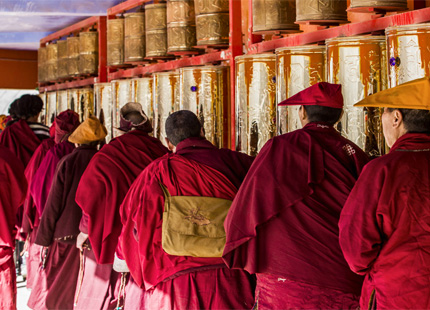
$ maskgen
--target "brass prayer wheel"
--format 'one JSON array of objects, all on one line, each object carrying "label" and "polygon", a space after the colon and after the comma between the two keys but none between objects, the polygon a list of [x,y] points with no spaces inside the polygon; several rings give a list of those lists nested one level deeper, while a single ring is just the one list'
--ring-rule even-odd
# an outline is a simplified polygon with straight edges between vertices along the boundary
[{"label": "brass prayer wheel", "polygon": [[46,95],[46,124],[47,126],[51,126],[54,121],[57,114],[56,108],[57,106],[57,95],[56,91],[51,91],[53,92],[47,92]]},{"label": "brass prayer wheel", "polygon": [[[111,82],[111,90],[112,106],[113,128],[120,128],[120,110],[126,103],[134,101],[132,93],[133,89],[132,84],[132,80],[128,79],[123,80],[115,80]],[[118,136],[117,135],[114,129],[114,137]]]},{"label": "brass prayer wheel", "polygon": [[143,61],[145,57],[145,12],[139,12],[133,13],[125,14],[124,25],[125,36],[124,41],[124,62],[132,62]]},{"label": "brass prayer wheel", "polygon": [[413,25],[390,27],[386,29],[387,46],[388,56],[388,84],[390,88],[406,82],[427,76],[430,76],[430,51],[428,47],[430,36],[430,24],[417,24]]},{"label": "brass prayer wheel", "polygon": [[211,14],[205,14],[196,16],[196,27],[197,45],[201,46],[208,45],[224,45],[229,44],[229,13],[215,13]]},{"label": "brass prayer wheel", "polygon": [[79,75],[79,62],[80,46],[80,42],[79,37],[69,37],[67,38],[68,60],[68,75],[71,76],[75,76]]},{"label": "brass prayer wheel", "polygon": [[57,47],[58,51],[57,56],[57,63],[58,61],[57,68],[57,78],[64,78],[68,76],[68,62],[67,45],[67,41],[65,40],[60,40],[62,41],[57,41]]},{"label": "brass prayer wheel", "polygon": [[133,101],[141,104],[143,110],[148,117],[153,127],[154,125],[154,119],[153,96],[153,77],[146,77],[142,78],[132,79],[133,85],[133,89],[134,89],[133,93],[134,97]]},{"label": "brass prayer wheel", "polygon": [[56,110],[57,114],[60,114],[62,112],[67,110],[68,106],[68,92],[67,90],[63,90],[61,91],[57,91],[57,103]]},{"label": "brass prayer wheel", "polygon": [[327,82],[341,84],[344,101],[344,114],[336,127],[342,134],[360,147],[371,156],[383,155],[385,152],[385,144],[382,132],[381,117],[381,109],[370,108],[352,107],[355,103],[372,94],[387,88],[386,45],[384,36],[358,36],[356,37],[342,37],[326,40],[327,52]]},{"label": "brass prayer wheel", "polygon": [[52,43],[47,46],[47,58],[46,67],[47,81],[54,81],[57,79],[58,61],[57,62],[58,56],[58,47],[56,43]]},{"label": "brass prayer wheel", "polygon": [[106,143],[109,143],[113,136],[112,115],[112,110],[111,83],[95,83],[94,86],[94,115],[99,118],[100,122],[105,126],[107,130]]},{"label": "brass prayer wheel", "polygon": [[153,74],[153,83],[154,128],[154,136],[165,144],[165,139],[166,135],[165,130],[165,123],[167,118],[171,113],[179,110],[180,102],[180,93],[179,74],[175,72],[162,72]]},{"label": "brass prayer wheel", "polygon": [[273,54],[260,54],[258,55],[251,55],[239,56],[235,58],[236,68],[236,150],[244,152],[250,155],[257,155],[266,142],[276,135],[276,56]]},{"label": "brass prayer wheel", "polygon": [[161,3],[157,4],[149,4],[145,6],[145,12],[146,10],[145,19],[145,26],[147,31],[150,30],[155,30],[166,29],[167,25],[167,7],[165,3]]},{"label": "brass prayer wheel", "polygon": [[46,67],[47,55],[47,51],[46,47],[40,47],[38,51],[38,81],[39,83],[47,81],[46,80]]},{"label": "brass prayer wheel", "polygon": [[190,23],[195,24],[195,15],[194,0],[167,0],[167,10],[166,12],[167,24],[174,22],[186,22]]},{"label": "brass prayer wheel", "polygon": [[[277,94],[277,101],[278,103],[292,96],[308,87],[317,83],[325,81],[325,46],[297,46],[293,47],[280,48],[276,50],[277,74],[276,72]],[[302,128],[298,114],[299,106],[277,106],[277,134],[280,135]]]},{"label": "brass prayer wheel", "polygon": [[116,19],[111,19],[107,21],[107,62],[108,66],[113,66],[120,65],[124,63],[124,18],[118,18]]},{"label": "brass prayer wheel", "polygon": [[334,22],[347,22],[347,0],[328,0],[324,1],[304,0],[296,0],[296,10],[297,14],[296,21],[298,23],[310,21],[314,21],[320,23],[320,24]]},{"label": "brass prayer wheel", "polygon": [[80,117],[80,121],[83,122],[90,115],[94,115],[94,92],[92,88],[80,88],[82,89],[78,89],[78,113]]},{"label": "brass prayer wheel", "polygon": [[167,52],[192,51],[194,46],[196,45],[196,26],[192,24],[181,22],[173,22],[168,24],[167,33]]},{"label": "brass prayer wheel", "polygon": [[299,25],[295,24],[296,18],[296,4],[295,0],[252,0],[253,14],[253,32],[260,32],[277,30],[290,31],[299,31]]},{"label": "brass prayer wheel", "polygon": [[155,57],[166,56],[167,52],[167,9],[166,4],[151,4],[145,6],[146,13],[145,15],[146,37],[146,57]]},{"label": "brass prayer wheel", "polygon": [[[367,8],[372,8],[381,9],[387,11],[407,10],[407,0],[351,0],[350,7],[350,8],[356,10],[354,11],[359,11],[360,8],[364,9]],[[366,12],[365,9],[364,12]]]},{"label": "brass prayer wheel", "polygon": [[204,129],[206,138],[217,147],[229,147],[230,127],[230,112],[229,71],[230,67],[225,67],[206,66],[204,67],[196,67],[182,68],[180,71],[180,110],[189,110],[195,113],[198,117]]},{"label": "brass prayer wheel", "polygon": [[197,15],[215,13],[225,13],[229,12],[229,0],[195,0],[195,14]]},{"label": "brass prayer wheel", "polygon": [[79,64],[79,68],[80,74],[88,74],[92,75],[98,73],[98,44],[99,46],[98,37],[98,32],[94,31],[90,31],[88,32],[81,32],[79,37],[80,45]]}]

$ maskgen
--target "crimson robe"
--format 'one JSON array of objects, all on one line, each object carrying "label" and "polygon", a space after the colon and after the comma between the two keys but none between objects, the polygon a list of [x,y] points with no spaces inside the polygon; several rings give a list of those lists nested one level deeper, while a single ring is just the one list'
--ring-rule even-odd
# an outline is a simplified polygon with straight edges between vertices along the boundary
[{"label": "crimson robe", "polygon": [[[257,276],[257,291],[259,307],[264,308],[269,304],[273,308],[330,308],[332,304],[318,304],[310,302],[316,298],[307,297],[306,292],[313,291],[316,296],[326,295],[328,289],[333,290],[328,300],[343,299],[342,294],[356,294],[356,306],[363,279],[350,271],[340,249],[338,237],[338,221],[342,207],[358,176],[368,159],[364,152],[350,141],[344,138],[330,126],[323,123],[309,123],[302,129],[276,137],[266,143],[253,164],[232,205],[224,224],[227,236],[223,257],[228,266],[232,268],[242,268]],[[314,288],[305,287],[300,301],[289,299],[283,292],[290,290],[282,281],[294,281]],[[279,277],[279,285],[274,281],[269,282],[271,276]],[[295,290],[301,290],[296,284]]]},{"label": "crimson robe", "polygon": [[342,211],[339,224],[340,230],[340,244],[347,261],[354,272],[365,275],[360,304],[362,309],[367,309],[372,291],[376,290],[376,309],[430,309],[430,301],[430,224],[430,135],[408,133],[399,138],[391,148],[390,153],[372,161],[363,170]]},{"label": "crimson robe", "polygon": [[[164,208],[164,195],[159,183],[166,187],[172,196],[202,196],[222,198],[232,200],[237,190],[230,180],[222,173],[208,166],[189,159],[178,154],[168,154],[149,165],[136,180],[133,184],[124,201],[123,207],[133,204],[137,205],[134,214],[134,219],[136,230],[141,276],[135,276],[136,268],[126,260],[133,277],[142,279],[145,292],[142,308],[148,309],[152,307],[183,309],[236,309],[251,308],[253,303],[253,289],[252,281],[246,272],[239,270],[228,270],[220,258],[202,258],[187,256],[175,256],[169,255],[162,249],[161,239],[162,216]],[[220,151],[213,148],[212,152]]]},{"label": "crimson robe", "polygon": [[24,166],[14,154],[4,146],[0,145],[0,297],[0,309],[16,309],[16,283],[15,266],[13,258],[13,253],[15,245],[14,232],[16,220],[16,213],[19,207],[24,201],[27,188],[27,184],[24,173]]}]

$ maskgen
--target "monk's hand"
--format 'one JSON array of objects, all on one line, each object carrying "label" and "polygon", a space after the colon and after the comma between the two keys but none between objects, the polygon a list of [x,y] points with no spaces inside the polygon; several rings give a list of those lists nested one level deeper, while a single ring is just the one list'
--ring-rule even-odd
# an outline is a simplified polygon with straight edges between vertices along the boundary
[{"label": "monk's hand", "polygon": [[79,232],[81,233],[77,236],[76,247],[82,251],[83,251],[84,245],[84,244],[88,238],[88,234],[86,234],[82,232]]}]

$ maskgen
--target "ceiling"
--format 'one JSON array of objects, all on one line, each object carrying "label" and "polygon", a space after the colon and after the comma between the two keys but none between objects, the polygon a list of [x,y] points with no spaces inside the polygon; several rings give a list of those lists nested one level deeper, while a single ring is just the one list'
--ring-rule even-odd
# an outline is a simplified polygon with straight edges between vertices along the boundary
[{"label": "ceiling", "polygon": [[106,15],[107,9],[123,1],[120,0],[35,0],[31,1],[15,0],[0,0],[0,49],[33,50],[37,50],[39,46],[39,40],[51,33],[66,27],[88,17]]}]

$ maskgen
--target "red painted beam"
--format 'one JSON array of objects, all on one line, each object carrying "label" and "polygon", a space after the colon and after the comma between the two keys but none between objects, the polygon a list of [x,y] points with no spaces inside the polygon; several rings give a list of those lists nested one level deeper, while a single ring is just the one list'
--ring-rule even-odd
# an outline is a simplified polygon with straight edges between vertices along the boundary
[{"label": "red painted beam", "polygon": [[43,92],[61,90],[73,88],[77,88],[81,87],[94,85],[95,83],[99,83],[99,78],[97,77],[91,77],[91,78],[80,80],[73,81],[64,83],[58,83],[53,85],[45,86],[40,86],[39,88],[39,92]]},{"label": "red painted beam", "polygon": [[108,80],[108,75],[107,77],[108,72],[107,65],[107,18],[105,17],[101,17],[98,24],[99,55],[98,60],[99,60],[98,71],[99,80],[101,83],[109,81]]},{"label": "red painted beam", "polygon": [[348,36],[359,35],[381,30],[391,26],[421,23],[430,21],[430,8],[423,8],[425,9],[416,10],[394,15],[387,16],[372,20],[362,22],[347,24],[332,28],[294,35],[285,38],[263,42],[251,45],[247,54],[256,54],[275,50],[277,48],[289,46],[296,46],[320,42],[330,38],[342,36]]},{"label": "red painted beam", "polygon": [[128,0],[108,9],[107,11],[107,15],[109,18],[125,12],[126,11],[132,9],[136,7],[144,4],[151,1],[152,0]]}]

